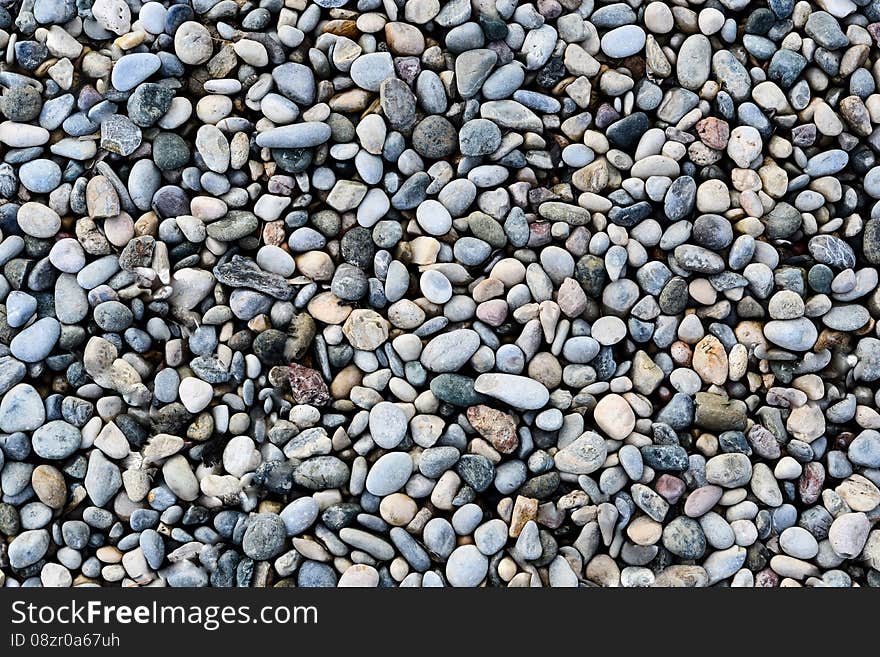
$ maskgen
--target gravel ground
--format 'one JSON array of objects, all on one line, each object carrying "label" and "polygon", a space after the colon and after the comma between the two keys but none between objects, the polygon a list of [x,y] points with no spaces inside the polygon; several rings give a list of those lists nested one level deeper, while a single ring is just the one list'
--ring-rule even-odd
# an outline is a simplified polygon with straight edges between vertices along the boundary
[{"label": "gravel ground", "polygon": [[880,331],[880,165],[880,4],[877,0],[630,2],[483,0],[0,0],[0,145],[0,582],[8,586],[797,587],[880,586]]}]

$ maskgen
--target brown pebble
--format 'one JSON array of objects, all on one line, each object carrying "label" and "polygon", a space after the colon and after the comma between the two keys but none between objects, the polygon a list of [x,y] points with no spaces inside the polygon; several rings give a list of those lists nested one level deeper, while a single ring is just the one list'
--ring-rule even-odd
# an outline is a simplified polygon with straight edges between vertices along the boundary
[{"label": "brown pebble", "polygon": [[511,415],[482,404],[468,408],[466,414],[468,420],[474,429],[491,443],[493,447],[503,454],[511,454],[519,444],[516,421]]}]

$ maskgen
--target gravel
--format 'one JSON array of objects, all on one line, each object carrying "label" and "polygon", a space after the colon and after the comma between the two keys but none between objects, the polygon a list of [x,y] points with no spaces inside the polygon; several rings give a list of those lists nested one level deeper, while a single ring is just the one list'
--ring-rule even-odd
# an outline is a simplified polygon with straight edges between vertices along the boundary
[{"label": "gravel", "polygon": [[0,586],[473,587],[880,586],[880,291],[880,194],[877,8],[849,1],[628,3],[324,0],[248,3],[151,0],[39,0],[0,7],[0,36],[7,62],[0,76],[0,500]]}]

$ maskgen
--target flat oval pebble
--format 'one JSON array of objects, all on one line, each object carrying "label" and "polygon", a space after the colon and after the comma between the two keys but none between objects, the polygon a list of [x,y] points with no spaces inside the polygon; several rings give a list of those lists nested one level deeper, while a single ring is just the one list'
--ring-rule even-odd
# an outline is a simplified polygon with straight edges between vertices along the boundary
[{"label": "flat oval pebble", "polygon": [[61,220],[57,213],[49,207],[35,202],[29,201],[21,206],[18,210],[17,221],[22,231],[33,237],[45,239],[54,236],[61,227]]},{"label": "flat oval pebble", "polygon": [[81,437],[80,432],[73,426],[61,420],[56,420],[47,423],[34,432],[32,438],[32,445],[36,454],[43,458],[50,460],[62,460],[74,453],[80,447]]},{"label": "flat oval pebble", "polygon": [[507,374],[491,374],[481,374],[474,383],[474,390],[479,393],[484,394],[499,400],[515,408],[530,410],[541,409],[549,399],[549,392],[545,386],[539,382],[525,377]]},{"label": "flat oval pebble", "polygon": [[411,475],[413,466],[410,456],[403,452],[391,452],[379,458],[369,471],[366,481],[366,489],[374,495],[383,496],[400,490],[405,484]]},{"label": "flat oval pebble", "polygon": [[619,59],[633,55],[641,51],[645,44],[646,35],[644,31],[641,27],[634,25],[625,25],[611,30],[603,35],[601,43],[602,50],[607,56]]},{"label": "flat oval pebble", "polygon": [[407,427],[407,419],[405,413],[393,403],[382,401],[370,410],[370,433],[376,444],[385,449],[395,448],[405,436]]}]

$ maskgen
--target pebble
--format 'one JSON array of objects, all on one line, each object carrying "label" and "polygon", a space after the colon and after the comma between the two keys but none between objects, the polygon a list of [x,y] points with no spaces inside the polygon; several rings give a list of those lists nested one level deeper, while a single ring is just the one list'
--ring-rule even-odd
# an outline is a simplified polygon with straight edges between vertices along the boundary
[{"label": "pebble", "polygon": [[646,35],[644,30],[640,27],[636,25],[624,25],[613,29],[604,34],[601,39],[601,44],[602,52],[609,57],[620,59],[633,55],[639,52],[644,48],[646,40]]},{"label": "pebble", "polygon": [[606,435],[615,440],[622,440],[628,436],[635,427],[636,419],[632,408],[623,396],[616,394],[610,394],[603,397],[596,406],[594,410],[594,419],[597,425]]},{"label": "pebble", "polygon": [[7,67],[1,74],[0,339],[0,529],[7,538],[1,578],[8,586],[700,586],[877,585],[880,436],[873,385],[880,377],[876,265],[880,264],[880,167],[876,163],[875,9],[848,1],[695,4],[407,2],[155,2],[35,0],[6,15]]},{"label": "pebble", "polygon": [[23,531],[15,537],[9,545],[8,550],[9,566],[14,569],[23,569],[38,562],[47,552],[50,542],[50,537],[48,532],[42,529]]},{"label": "pebble", "polygon": [[41,319],[24,329],[13,338],[9,345],[10,350],[15,357],[26,363],[33,363],[40,362],[48,356],[56,345],[61,333],[61,326],[55,318],[47,317]]},{"label": "pebble", "polygon": [[44,404],[40,395],[34,387],[26,383],[18,383],[6,392],[0,402],[0,429],[7,433],[13,433],[19,431],[32,431],[43,425],[46,416]]},{"label": "pebble", "polygon": [[194,21],[187,21],[178,26],[174,34],[174,51],[183,64],[194,65],[205,63],[210,58],[213,51],[213,44],[210,33],[204,25]]},{"label": "pebble", "polygon": [[413,470],[412,460],[408,454],[401,452],[391,452],[379,458],[369,471],[366,481],[366,489],[374,495],[383,496],[398,491],[405,485]]},{"label": "pebble", "polygon": [[835,519],[828,530],[828,538],[833,552],[843,558],[854,558],[860,554],[866,542],[871,525],[864,513],[844,513]]},{"label": "pebble", "polygon": [[455,549],[449,556],[446,565],[446,575],[452,587],[477,587],[486,576],[488,569],[488,559],[473,545],[463,545]]},{"label": "pebble", "polygon": [[194,377],[186,377],[180,382],[179,392],[182,403],[190,413],[196,413],[207,407],[213,396],[214,390],[210,384]]},{"label": "pebble", "polygon": [[487,395],[501,401],[514,408],[529,410],[536,410],[544,407],[549,400],[549,392],[545,386],[537,381],[520,376],[508,374],[485,373],[478,376],[474,383],[474,390],[479,393]]},{"label": "pebble", "polygon": [[54,420],[45,424],[34,431],[31,439],[33,451],[42,458],[49,460],[62,460],[72,455],[79,448],[82,438],[79,430],[67,422],[60,420]]},{"label": "pebble", "polygon": [[706,462],[705,471],[706,479],[709,483],[727,488],[737,488],[746,484],[752,477],[752,466],[747,455],[739,453],[732,453],[715,456]]},{"label": "pebble", "polygon": [[554,462],[560,471],[574,474],[583,475],[589,474],[599,469],[607,458],[607,450],[604,439],[594,432],[586,432],[554,455]]},{"label": "pebble", "polygon": [[378,446],[384,449],[394,449],[405,437],[408,424],[406,414],[402,410],[392,403],[383,401],[379,403],[370,410],[369,424],[371,436]]},{"label": "pebble", "polygon": [[161,59],[153,53],[131,53],[123,56],[116,62],[112,70],[111,81],[114,87],[120,91],[128,91],[134,88],[146,80],[160,69],[162,65]]}]

